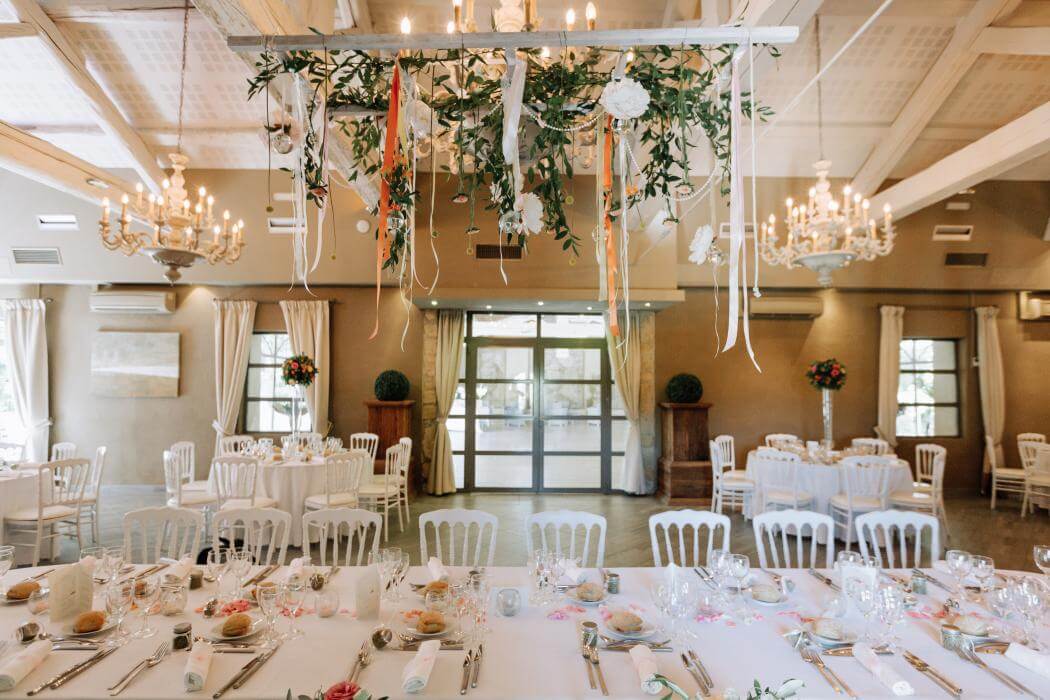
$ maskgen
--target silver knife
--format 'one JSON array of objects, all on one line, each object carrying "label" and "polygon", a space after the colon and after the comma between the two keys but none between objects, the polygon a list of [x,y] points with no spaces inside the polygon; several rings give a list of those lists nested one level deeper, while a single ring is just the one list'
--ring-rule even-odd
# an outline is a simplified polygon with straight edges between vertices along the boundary
[{"label": "silver knife", "polygon": [[936,578],[916,568],[912,568],[912,573],[921,577],[938,587],[947,592],[953,593],[952,589],[947,586]]},{"label": "silver knife", "polygon": [[[96,664],[119,648],[118,646],[112,646],[97,653],[85,661],[78,664],[56,678],[47,683],[45,687],[52,689],[56,689]],[[39,693],[43,688],[38,688],[31,691],[26,695]]]},{"label": "silver knife", "polygon": [[954,697],[960,697],[963,691],[934,669],[925,662],[910,651],[903,650],[903,655],[906,661],[921,673],[922,673],[935,682],[947,692]]},{"label": "silver knife", "polygon": [[276,652],[281,647],[279,642],[274,647],[264,654],[257,658],[257,662],[243,672],[233,685],[233,689],[239,689],[249,680],[254,673],[272,658]]},{"label": "silver knife", "polygon": [[216,700],[222,696],[226,692],[231,689],[240,677],[256,664],[261,657],[259,656],[255,656],[238,671],[229,681],[213,694],[213,700]]},{"label": "silver knife", "polygon": [[684,666],[693,678],[698,686],[700,694],[704,697],[709,697],[710,690],[702,677],[699,673],[697,669],[693,667],[685,653],[681,653],[680,657]]},{"label": "silver knife", "polygon": [[710,689],[714,689],[713,681],[699,657],[691,648],[688,652],[689,657],[693,661],[699,672],[700,672],[709,688]]},{"label": "silver knife", "polygon": [[478,684],[478,678],[483,657],[483,643],[479,643],[474,659],[473,670],[471,675],[470,684],[470,688],[476,688]]},{"label": "silver knife", "polygon": [[469,682],[471,673],[471,669],[473,661],[473,649],[467,651],[467,653],[464,658],[460,691],[460,695],[465,695],[469,686]]},{"label": "silver knife", "polygon": [[833,590],[840,591],[840,587],[828,577],[818,572],[814,569],[809,569],[808,572],[815,578]]}]

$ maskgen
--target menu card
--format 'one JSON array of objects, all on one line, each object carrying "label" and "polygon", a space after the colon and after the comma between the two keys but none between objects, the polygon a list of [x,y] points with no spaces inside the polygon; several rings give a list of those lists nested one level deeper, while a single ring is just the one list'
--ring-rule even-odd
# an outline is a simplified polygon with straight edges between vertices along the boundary
[{"label": "menu card", "polygon": [[377,565],[363,567],[356,580],[354,597],[356,614],[358,620],[378,619],[380,607],[380,581]]},{"label": "menu card", "polygon": [[853,580],[860,580],[867,586],[871,587],[876,584],[878,575],[878,569],[856,564],[840,564],[838,566],[840,577],[840,586],[847,611],[859,613],[852,599],[848,594],[849,586],[849,582]]},{"label": "menu card", "polygon": [[87,557],[79,562],[58,568],[47,577],[49,589],[49,613],[51,621],[59,621],[75,617],[92,609],[93,591],[92,573],[94,566],[94,558]]}]

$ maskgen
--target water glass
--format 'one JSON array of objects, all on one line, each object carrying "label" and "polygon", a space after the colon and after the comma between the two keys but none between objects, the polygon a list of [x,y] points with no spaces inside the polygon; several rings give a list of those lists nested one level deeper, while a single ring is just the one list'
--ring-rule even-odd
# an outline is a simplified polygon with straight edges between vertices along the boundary
[{"label": "water glass", "polygon": [[205,564],[206,571],[209,579],[218,582],[221,588],[222,579],[227,569],[232,551],[228,548],[220,547],[215,547],[208,552]]},{"label": "water glass", "polygon": [[849,578],[846,584],[846,594],[864,618],[865,622],[863,640],[868,643],[872,641],[871,630],[871,619],[876,607],[876,589],[866,581],[859,578]]},{"label": "water glass", "polygon": [[995,573],[995,561],[990,557],[975,554],[972,558],[972,572],[974,577],[978,580],[980,591],[982,595],[987,588],[987,582]]},{"label": "water glass", "polygon": [[882,583],[876,586],[874,590],[875,600],[874,610],[884,630],[875,644],[879,645],[888,644],[892,646],[896,637],[895,630],[902,619],[905,605],[905,594],[896,584]]},{"label": "water glass", "polygon": [[289,580],[282,588],[282,601],[285,612],[289,615],[291,621],[288,636],[291,639],[296,639],[305,636],[298,624],[298,617],[305,600],[307,589],[307,584],[302,581]]},{"label": "water glass", "polygon": [[1046,605],[1047,592],[1041,581],[1033,577],[1029,576],[1019,580],[1013,580],[1009,586],[1010,597],[1014,611],[1022,616],[1027,646],[1036,651],[1043,651],[1043,646],[1039,640],[1038,625]]},{"label": "water glass", "polygon": [[860,565],[863,563],[863,556],[858,552],[850,550],[841,550],[836,555],[836,569],[845,564]]},{"label": "water glass", "polygon": [[13,565],[14,561],[14,546],[10,545],[2,545],[0,548],[0,593],[6,594],[6,586],[3,582],[3,578]]},{"label": "water glass", "polygon": [[426,593],[424,599],[424,606],[427,611],[439,612],[445,614],[449,609],[451,602],[451,597],[448,590],[431,590]]},{"label": "water glass", "polygon": [[276,630],[277,620],[279,613],[282,593],[276,585],[257,589],[255,594],[256,600],[263,615],[267,627],[264,639],[267,646],[271,646],[276,643],[277,637]]},{"label": "water glass", "polygon": [[27,600],[27,607],[30,613],[35,616],[39,615],[45,612],[49,609],[49,590],[43,588],[39,588],[31,593]]},{"label": "water glass", "polygon": [[332,617],[339,611],[340,599],[338,591],[335,587],[329,587],[316,594],[316,612],[318,617],[325,618]]},{"label": "water glass", "polygon": [[160,592],[159,579],[156,575],[134,580],[133,587],[135,604],[140,609],[142,617],[142,624],[139,630],[134,633],[132,637],[138,639],[152,638],[158,632],[149,624],[153,606],[157,603]]},{"label": "water glass", "polygon": [[945,556],[945,560],[948,566],[950,572],[956,581],[956,588],[955,593],[961,597],[963,594],[963,583],[967,575],[971,572],[973,565],[972,555],[966,551],[960,550],[949,550]]},{"label": "water glass", "polygon": [[1050,576],[1050,545],[1037,545],[1033,547],[1033,554],[1034,562],[1041,572],[1046,576]]},{"label": "water glass", "polygon": [[505,617],[512,617],[518,614],[521,608],[521,596],[519,591],[514,588],[502,588],[497,594],[497,608],[500,614]]},{"label": "water glass", "polygon": [[109,573],[111,581],[119,577],[123,570],[126,562],[126,553],[123,546],[114,546],[112,547],[106,547],[105,551],[106,567]]},{"label": "water glass", "polygon": [[123,623],[126,616],[130,609],[134,599],[135,585],[134,581],[129,580],[121,582],[113,582],[106,588],[106,607],[108,615],[114,617],[117,623],[115,637],[119,640],[125,639],[128,635],[124,628]]}]

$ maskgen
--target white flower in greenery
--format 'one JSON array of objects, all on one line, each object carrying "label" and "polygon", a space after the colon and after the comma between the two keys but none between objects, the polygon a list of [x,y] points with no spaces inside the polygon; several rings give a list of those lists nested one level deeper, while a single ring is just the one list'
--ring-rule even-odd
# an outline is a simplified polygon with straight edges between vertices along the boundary
[{"label": "white flower in greenery", "polygon": [[650,101],[650,96],[643,86],[638,82],[630,78],[612,79],[603,89],[600,99],[600,103],[613,118],[621,120],[633,119],[641,116],[647,111]]},{"label": "white flower in greenery", "polygon": [[698,228],[690,245],[689,261],[702,266],[708,259],[708,253],[711,247],[714,236],[714,232],[712,226],[708,225],[703,225]]},{"label": "white flower in greenery", "polygon": [[420,137],[426,137],[430,135],[431,127],[431,109],[423,100],[416,98],[408,106],[409,123],[413,131]]},{"label": "white flower in greenery", "polygon": [[797,693],[804,685],[803,681],[796,679],[787,679],[774,694],[778,700],[795,697]]},{"label": "white flower in greenery", "polygon": [[538,234],[542,228],[543,205],[539,197],[534,192],[527,192],[519,196],[516,208],[521,212],[523,225],[528,232],[532,234]]}]

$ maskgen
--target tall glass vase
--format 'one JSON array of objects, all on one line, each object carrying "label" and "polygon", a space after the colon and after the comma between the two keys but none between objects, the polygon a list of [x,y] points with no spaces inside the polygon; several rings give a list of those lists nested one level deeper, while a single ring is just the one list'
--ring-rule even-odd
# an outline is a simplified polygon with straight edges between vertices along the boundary
[{"label": "tall glass vase", "polygon": [[833,407],[832,390],[826,388],[822,390],[822,407],[823,429],[823,435],[822,446],[829,450],[833,448]]},{"label": "tall glass vase", "polygon": [[291,418],[292,422],[291,429],[291,434],[294,438],[298,439],[300,435],[300,424],[305,406],[305,386],[297,383],[293,388],[292,407]]}]

